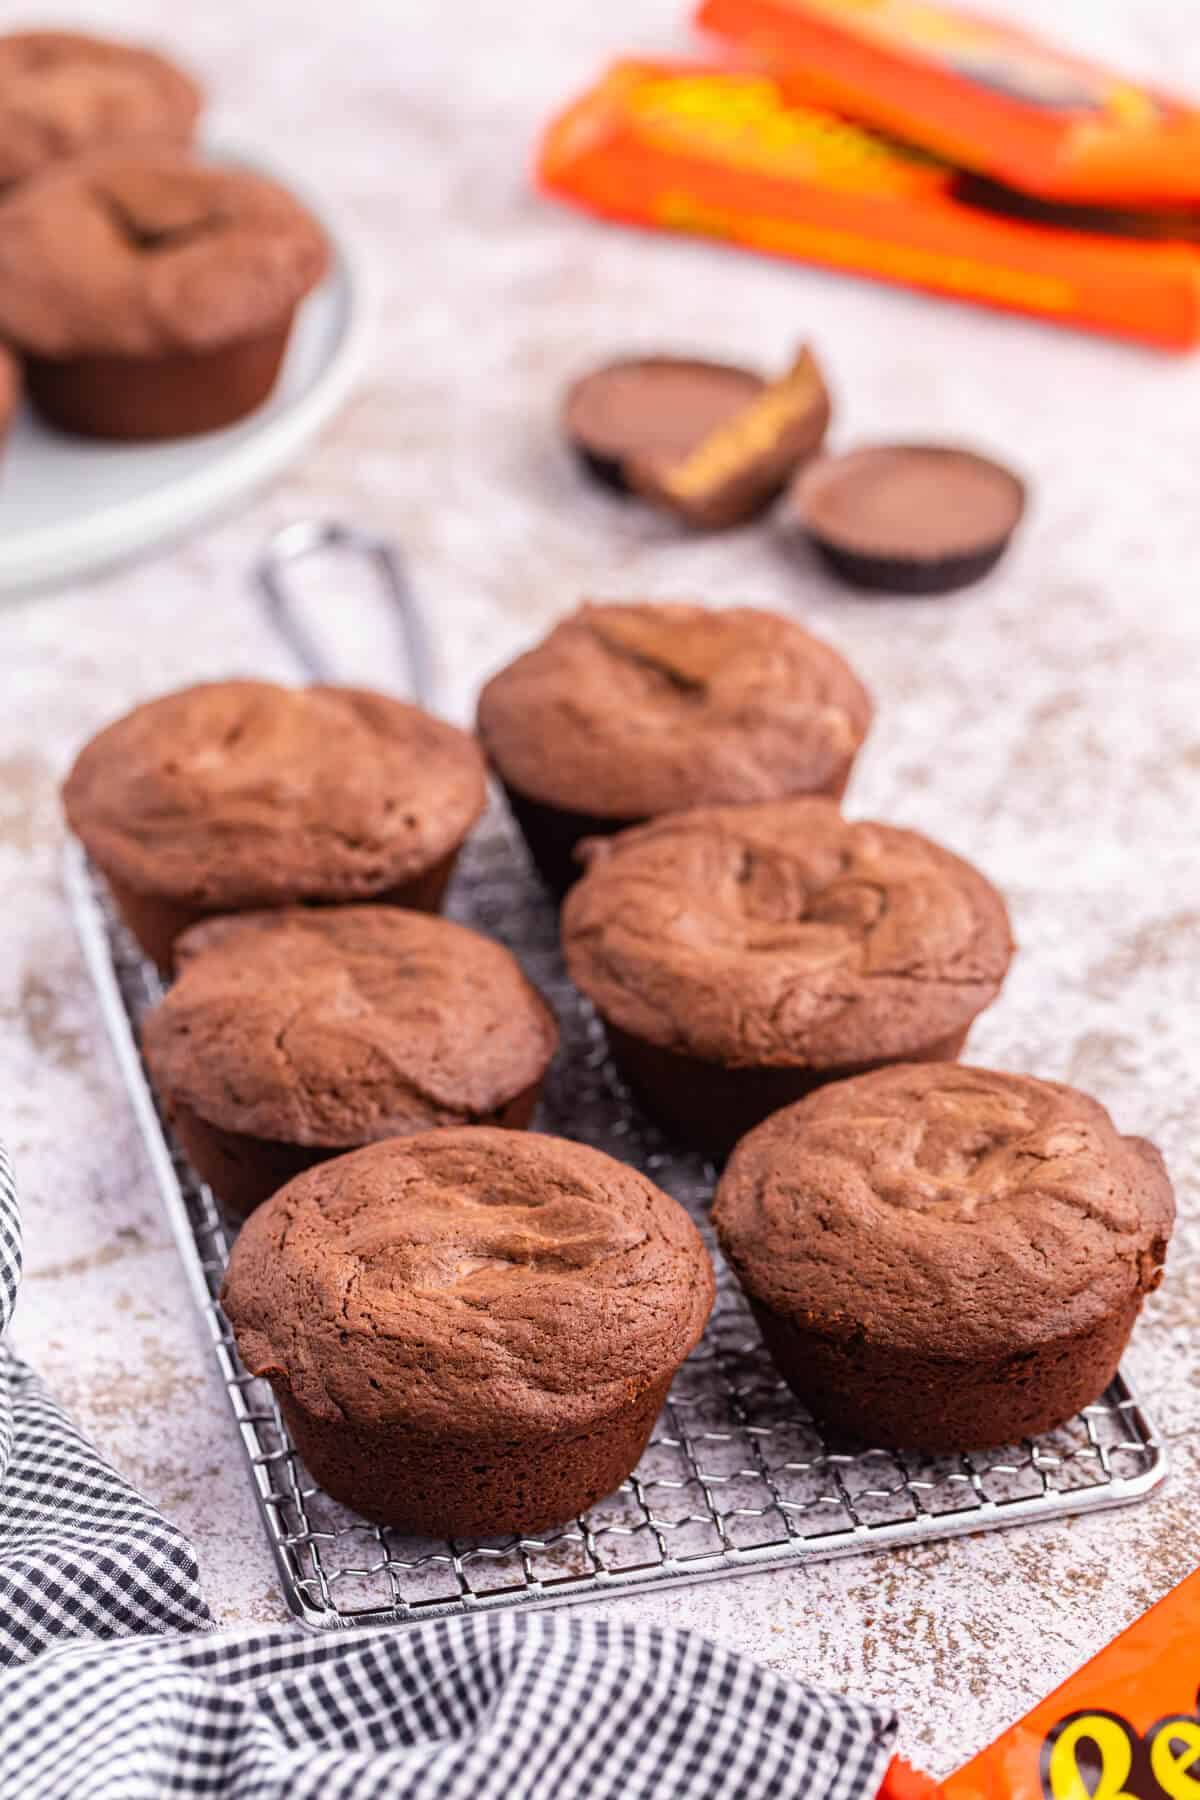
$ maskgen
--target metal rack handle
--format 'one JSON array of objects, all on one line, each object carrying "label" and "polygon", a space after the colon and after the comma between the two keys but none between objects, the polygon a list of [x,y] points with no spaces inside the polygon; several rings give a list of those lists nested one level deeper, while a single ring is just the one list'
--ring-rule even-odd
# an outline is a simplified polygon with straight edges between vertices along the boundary
[{"label": "metal rack handle", "polygon": [[421,612],[412,590],[402,554],[394,543],[369,531],[334,520],[301,519],[279,529],[271,537],[254,570],[254,580],[263,597],[267,618],[311,681],[336,681],[336,673],[318,638],[299,620],[287,575],[301,561],[333,551],[359,556],[371,565],[397,618],[409,691],[418,705],[432,707],[435,687],[430,646]]}]

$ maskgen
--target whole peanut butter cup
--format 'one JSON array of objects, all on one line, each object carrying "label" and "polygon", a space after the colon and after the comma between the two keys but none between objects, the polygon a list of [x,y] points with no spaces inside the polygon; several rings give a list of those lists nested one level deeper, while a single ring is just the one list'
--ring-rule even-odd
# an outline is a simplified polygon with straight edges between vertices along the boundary
[{"label": "whole peanut butter cup", "polygon": [[807,533],[828,566],[841,578],[861,588],[904,594],[945,593],[979,580],[995,566],[1005,551],[1024,513],[1026,490],[1019,476],[1001,464],[961,447],[926,444],[867,446],[836,457],[824,457],[802,470],[789,491],[788,511]]}]

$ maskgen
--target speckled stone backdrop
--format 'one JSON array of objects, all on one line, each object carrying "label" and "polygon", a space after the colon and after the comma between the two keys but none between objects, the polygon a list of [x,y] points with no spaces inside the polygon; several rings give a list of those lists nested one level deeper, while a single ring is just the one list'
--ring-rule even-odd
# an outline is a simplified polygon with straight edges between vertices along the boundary
[{"label": "speckled stone backdrop", "polygon": [[[108,0],[70,14],[107,28],[167,36],[213,86],[221,136],[270,149],[340,206],[370,245],[383,301],[371,379],[295,472],[238,516],[135,568],[0,611],[0,1084],[0,1126],[14,1148],[25,1198],[29,1264],[15,1336],[105,1448],[194,1538],[221,1619],[276,1619],[281,1604],[223,1399],[142,1158],[60,895],[56,781],[81,738],[138,699],[198,677],[291,671],[247,598],[246,568],[271,526],[316,509],[352,517],[401,537],[438,643],[444,708],[465,718],[479,680],[582,595],[696,594],[788,610],[842,647],[877,691],[880,719],[849,800],[853,810],[921,827],[977,860],[1010,894],[1022,952],[1004,996],[973,1035],[975,1058],[1081,1083],[1167,1151],[1183,1210],[1166,1286],[1142,1324],[1130,1364],[1171,1445],[1175,1473],[1161,1496],[1126,1513],[621,1602],[628,1611],[698,1626],[779,1668],[895,1704],[910,1752],[943,1771],[996,1732],[1200,1561],[1200,1232],[1195,1121],[1200,1040],[1200,901],[1196,844],[1200,774],[1200,365],[705,246],[606,229],[535,198],[524,175],[536,125],[613,52],[689,46],[678,0],[368,0],[219,0],[184,10],[145,0]],[[836,441],[891,435],[960,437],[1013,459],[1031,478],[1036,503],[1018,548],[987,585],[954,598],[906,605],[854,599],[784,550],[768,526],[693,541],[582,486],[554,436],[555,403],[564,380],[587,361],[634,346],[680,347],[779,365],[801,336],[817,342],[837,387]],[[1200,33],[1180,0],[1060,0],[1055,21],[1080,44],[1200,93]],[[383,638],[367,608],[344,646],[348,672],[378,675]],[[1012,15],[1038,19],[1038,0],[1009,0]]]}]

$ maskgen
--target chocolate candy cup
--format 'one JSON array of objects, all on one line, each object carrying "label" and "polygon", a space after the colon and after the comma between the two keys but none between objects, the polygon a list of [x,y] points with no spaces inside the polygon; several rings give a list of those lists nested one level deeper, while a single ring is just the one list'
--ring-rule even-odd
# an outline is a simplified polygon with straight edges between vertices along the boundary
[{"label": "chocolate candy cup", "polygon": [[762,512],[775,499],[796,469],[819,449],[830,421],[831,402],[819,365],[809,349],[802,347],[783,376],[769,384],[749,371],[721,364],[661,357],[611,365],[584,378],[569,391],[565,417],[566,433],[588,471],[621,492],[633,492],[699,530],[719,530],[738,525]]},{"label": "chocolate candy cup", "polygon": [[841,578],[861,588],[904,594],[931,594],[951,591],[980,579],[1001,559],[1024,512],[1025,488],[1019,477],[1001,464],[965,449],[924,443],[866,447],[811,463],[794,481],[786,502],[789,515],[801,525],[828,566]]},{"label": "chocolate candy cup", "polygon": [[729,420],[713,429],[684,457],[671,461],[641,457],[631,460],[624,471],[632,486],[652,503],[673,512],[694,529],[717,530],[736,526],[760,514],[773,502],[799,467],[819,451],[831,418],[831,400],[818,363],[809,349],[803,346],[784,375],[771,383]]},{"label": "chocolate candy cup", "polygon": [[620,494],[634,491],[625,469],[629,461],[676,462],[698,446],[713,430],[731,420],[762,392],[766,381],[751,370],[722,363],[666,356],[653,356],[614,362],[599,368],[575,382],[568,391],[563,414],[564,433],[587,472]]}]

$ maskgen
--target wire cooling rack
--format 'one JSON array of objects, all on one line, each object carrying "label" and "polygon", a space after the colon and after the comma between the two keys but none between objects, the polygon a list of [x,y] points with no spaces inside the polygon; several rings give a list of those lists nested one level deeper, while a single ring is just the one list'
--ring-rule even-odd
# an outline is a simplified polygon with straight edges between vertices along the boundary
[{"label": "wire cooling rack", "polygon": [[[208,1327],[288,1604],[300,1621],[319,1628],[406,1621],[483,1609],[552,1604],[834,1557],[1123,1505],[1148,1493],[1166,1475],[1166,1455],[1129,1385],[1120,1376],[1101,1399],[1057,1431],[999,1452],[927,1458],[840,1443],[817,1428],[777,1376],[735,1282],[721,1259],[706,1218],[716,1173],[701,1156],[681,1150],[641,1116],[611,1068],[599,1023],[564,974],[554,908],[545,897],[507,818],[496,808],[464,849],[446,911],[510,947],[558,1013],[562,1040],[534,1126],[588,1143],[638,1167],[689,1209],[704,1234],[719,1273],[717,1301],[704,1337],[677,1377],[643,1459],[622,1489],[567,1526],[534,1538],[447,1542],[409,1539],[356,1517],[317,1488],[293,1448],[269,1385],[244,1371],[218,1300],[232,1237],[211,1194],[188,1167],[157,1106],[138,1047],[140,1016],[162,996],[162,982],[118,921],[106,888],[77,844],[68,847],[64,876],[77,927],[130,1098],[197,1303]],[[370,559],[397,612],[412,688],[427,699],[431,659],[400,559],[386,543],[341,526],[302,522],[279,535],[258,573],[270,616],[311,679],[330,679],[323,653],[291,610],[286,565],[332,547]]]},{"label": "wire cooling rack", "polygon": [[447,911],[512,947],[559,1014],[563,1038],[536,1127],[578,1138],[638,1166],[685,1205],[701,1225],[718,1267],[718,1300],[705,1337],[677,1377],[646,1454],[623,1489],[568,1526],[535,1538],[461,1542],[416,1541],[365,1523],[320,1492],[296,1457],[269,1386],[244,1371],[217,1300],[231,1238],[210,1193],[189,1169],[159,1114],[136,1046],[139,1017],[161,995],[161,982],[115,917],[106,889],[76,845],[68,850],[67,883],[79,931],[169,1216],[211,1337],[289,1605],[302,1622],[318,1627],[411,1620],[440,1614],[571,1600],[847,1554],[1124,1504],[1146,1494],[1165,1474],[1165,1456],[1136,1398],[1123,1380],[1061,1430],[998,1453],[929,1458],[842,1446],[820,1434],[776,1375],[740,1294],[716,1250],[705,1216],[715,1173],[702,1158],[679,1150],[639,1116],[611,1069],[594,1015],[568,984],[558,951],[554,917],[505,822],[493,815],[465,850]]}]

